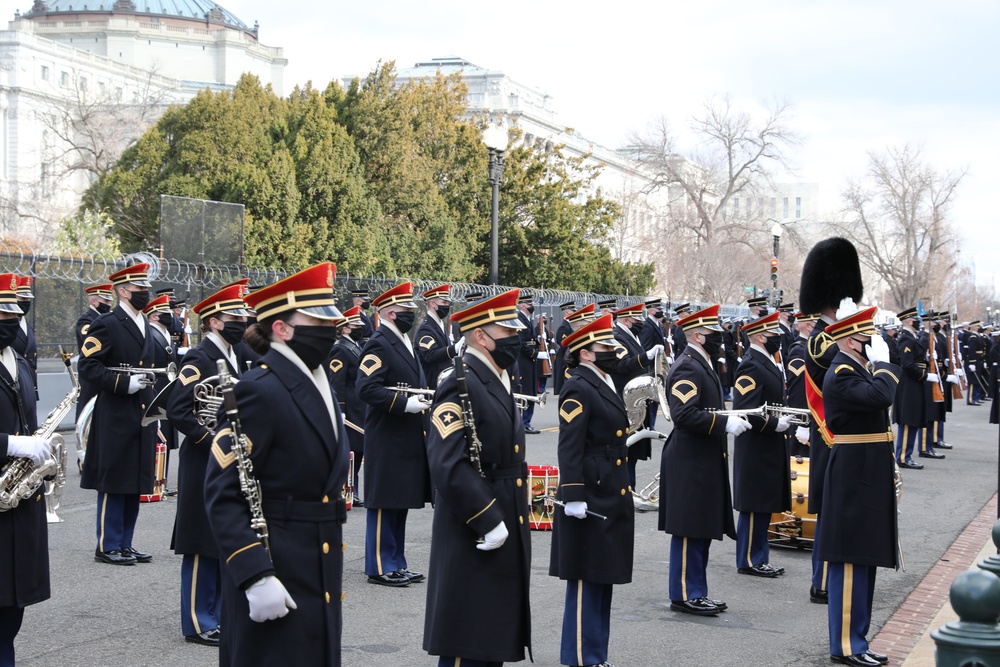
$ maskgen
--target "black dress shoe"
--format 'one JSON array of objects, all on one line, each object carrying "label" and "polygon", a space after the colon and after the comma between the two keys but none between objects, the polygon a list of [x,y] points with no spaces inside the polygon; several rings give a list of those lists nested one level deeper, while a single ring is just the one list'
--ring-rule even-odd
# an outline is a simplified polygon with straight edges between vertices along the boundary
[{"label": "black dress shoe", "polygon": [[527,426],[529,427],[525,427],[524,432],[527,434],[540,434],[541,431],[531,426]]},{"label": "black dress shoe", "polygon": [[828,592],[823,590],[819,590],[811,586],[810,589],[810,601],[813,603],[824,604],[828,604]]},{"label": "black dress shoe", "polygon": [[410,583],[416,583],[424,581],[425,575],[418,572],[414,572],[404,568],[397,571],[397,574],[403,575]]},{"label": "black dress shoe", "polygon": [[134,565],[136,561],[135,557],[129,554],[125,555],[117,550],[103,552],[98,549],[95,552],[95,561],[108,564],[117,565]]},{"label": "black dress shoe", "polygon": [[874,651],[869,648],[866,652],[866,654],[870,659],[874,660],[880,664],[885,665],[889,663],[889,659],[887,655],[881,654]]},{"label": "black dress shoe", "polygon": [[912,459],[908,459],[903,462],[899,462],[898,464],[900,468],[909,469],[919,470],[924,468],[923,464],[918,464],[912,461]]},{"label": "black dress shoe", "polygon": [[123,555],[130,555],[135,559],[137,563],[150,563],[152,560],[152,555],[147,553],[136,550],[132,547],[120,549]]},{"label": "black dress shoe", "polygon": [[862,653],[848,656],[839,656],[831,655],[831,661],[839,663],[849,665],[856,667],[876,667],[882,663],[880,663],[868,657],[867,654]]},{"label": "black dress shoe", "polygon": [[765,567],[762,563],[749,568],[738,568],[738,573],[754,576],[768,578],[775,578],[779,575],[773,568]]},{"label": "black dress shoe", "polygon": [[716,600],[705,598],[701,598],[714,605],[718,608],[718,611],[722,612],[727,611],[728,607],[727,603],[721,600]]},{"label": "black dress shoe", "polygon": [[220,644],[221,631],[217,628],[212,630],[200,633],[190,636],[185,636],[186,641],[199,644],[218,647]]},{"label": "black dress shoe", "polygon": [[769,563],[762,563],[761,567],[772,570],[778,575],[783,575],[785,572],[785,568],[781,567],[774,566]]},{"label": "black dress shoe", "polygon": [[177,495],[177,490],[175,489],[165,488],[164,491],[164,495],[168,497],[172,497]]},{"label": "black dress shoe", "polygon": [[931,448],[928,448],[927,451],[923,451],[919,452],[919,457],[937,459],[944,459],[946,455],[938,453]]},{"label": "black dress shoe", "polygon": [[689,614],[703,616],[716,616],[721,610],[705,598],[698,598],[686,601],[671,601],[670,609],[676,611]]},{"label": "black dress shoe", "polygon": [[405,587],[410,585],[410,581],[406,576],[396,572],[391,572],[380,575],[372,575],[368,576],[368,582],[374,584],[393,587]]},{"label": "black dress shoe", "polygon": [[362,508],[364,507],[364,503],[362,499],[358,497],[354,497],[352,502],[352,506]]},{"label": "black dress shoe", "polygon": [[939,442],[934,446],[939,449],[949,450],[953,449],[953,446],[944,442]]}]

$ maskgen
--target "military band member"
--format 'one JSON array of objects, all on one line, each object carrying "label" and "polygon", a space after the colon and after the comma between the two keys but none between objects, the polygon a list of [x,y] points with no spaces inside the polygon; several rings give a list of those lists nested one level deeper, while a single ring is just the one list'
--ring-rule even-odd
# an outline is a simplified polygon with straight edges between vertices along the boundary
[{"label": "military band member", "polygon": [[[664,354],[670,356],[666,350],[666,337],[662,325],[664,312],[662,300],[658,298],[647,299],[645,303],[646,313],[646,319],[638,335],[643,347],[646,351],[655,350],[657,345],[661,346]],[[647,408],[649,428],[655,427],[656,416],[659,404],[651,401]]]},{"label": "military band member", "polygon": [[913,307],[897,314],[902,326],[897,342],[902,372],[899,380],[895,402],[893,406],[893,420],[897,425],[896,456],[898,465],[902,468],[915,469],[923,469],[923,465],[914,462],[912,458],[918,440],[923,440],[927,418],[927,407],[930,402],[931,381],[937,381],[936,375],[929,373],[927,361],[927,347],[919,341],[916,327],[920,327],[920,318],[917,313],[917,308]]},{"label": "military band member", "polygon": [[795,307],[794,303],[783,303],[778,306],[777,311],[779,314],[779,325],[781,329],[781,345],[780,349],[782,362],[787,367],[789,348],[791,344],[797,336],[797,332],[793,329]]},{"label": "military band member", "polygon": [[[643,304],[639,303],[615,311],[617,318],[613,326],[613,337],[619,343],[615,350],[618,355],[618,365],[611,371],[610,376],[618,396],[622,397],[624,387],[631,380],[647,373],[657,352],[662,352],[664,348],[662,344],[655,345],[647,351],[643,346],[638,337],[644,327]],[[630,484],[634,488],[636,481],[636,464],[638,459],[647,460],[651,458],[651,443],[649,439],[645,439],[629,448],[628,469]]]},{"label": "military band member", "polygon": [[[675,320],[671,330],[669,343],[671,344],[675,360],[680,358],[687,344],[685,332]],[[691,311],[691,305],[687,302],[674,307],[675,318],[679,319],[687,316]]]},{"label": "military band member", "polygon": [[[927,364],[929,389],[926,395],[926,420],[924,429],[919,438],[919,456],[923,458],[942,459],[947,456],[936,451],[938,424],[945,420],[946,400],[950,399],[951,393],[946,382],[946,350],[939,341],[940,324],[936,322],[935,313],[928,312],[922,323],[924,328],[919,332],[918,339],[927,350]],[[940,392],[940,401],[934,399],[934,387],[936,383]]]},{"label": "military band member", "polygon": [[[525,290],[521,290],[519,295],[518,310],[518,316],[524,326],[518,333],[522,345],[517,366],[517,376],[514,381],[515,393],[523,393],[529,395],[536,395],[539,389],[537,368],[535,362],[539,351],[540,343],[537,331],[532,325],[532,316],[534,312],[534,296]],[[522,413],[522,417],[525,434],[540,434],[539,430],[534,428],[531,424],[534,412],[535,402],[529,402],[527,407]]]},{"label": "military band member", "polygon": [[898,350],[896,345],[896,341],[899,333],[899,324],[889,323],[883,327],[883,339],[886,343],[890,354],[890,363],[897,365],[900,363]]},{"label": "military band member", "polygon": [[332,383],[341,411],[345,415],[350,451],[354,454],[353,471],[354,486],[352,506],[363,507],[363,501],[359,493],[360,484],[358,472],[361,468],[364,452],[364,435],[363,428],[366,406],[358,394],[356,385],[360,360],[362,355],[361,340],[364,330],[364,323],[360,316],[360,307],[355,306],[344,311],[344,324],[333,347],[328,364],[332,377]]},{"label": "military band member", "polygon": [[[21,500],[15,508],[0,513],[0,608],[0,665],[11,667],[15,664],[14,640],[21,627],[25,608],[50,598],[49,562],[46,509],[41,486],[31,497]],[[4,272],[0,277],[0,469],[4,469],[13,457],[29,458],[37,466],[51,458],[49,442],[33,434],[37,427],[36,405],[30,364],[11,347],[20,330],[19,319],[23,315],[15,295],[17,284],[16,275]]]},{"label": "military band member", "polygon": [[559,307],[563,318],[556,330],[554,340],[556,349],[555,358],[553,364],[553,394],[558,395],[566,378],[565,374],[566,370],[565,363],[565,351],[560,342],[573,331],[571,326],[567,319],[569,315],[577,310],[576,305],[574,301],[562,303]]},{"label": "military band member", "polygon": [[30,276],[17,276],[17,304],[21,311],[18,336],[12,346],[14,350],[27,360],[32,369],[33,385],[36,400],[38,396],[37,383],[37,343],[34,329],[28,322],[28,314],[35,296],[33,290],[33,283],[34,279]]},{"label": "military band member", "polygon": [[[791,408],[808,409],[806,394],[806,362],[808,338],[819,316],[814,314],[805,315],[800,312],[795,315],[793,327],[797,337],[789,347],[786,377],[786,404]],[[796,426],[788,438],[789,456],[810,458],[810,432],[808,426]]]},{"label": "military band member", "polygon": [[826,422],[834,440],[826,471],[822,522],[818,524],[820,556],[829,566],[829,634],[831,659],[836,662],[861,667],[871,667],[889,662],[887,657],[871,650],[866,636],[870,626],[877,567],[898,567],[898,530],[891,429],[887,411],[896,396],[896,385],[902,375],[901,368],[888,363],[888,350],[871,321],[877,309],[872,307],[842,319],[825,329],[839,349],[825,378],[823,395]]},{"label": "military band member", "polygon": [[369,290],[360,288],[351,290],[352,307],[359,307],[359,316],[362,322],[362,333],[360,343],[363,346],[373,334],[376,327],[373,319],[368,313],[371,307],[371,300],[369,297]]},{"label": "military band member", "polygon": [[[733,450],[733,506],[739,513],[737,527],[736,563],[739,573],[773,579],[784,572],[784,568],[772,566],[769,562],[768,528],[771,514],[791,510],[790,463],[783,434],[789,430],[790,417],[747,416],[752,428],[736,437]],[[738,368],[734,386],[733,409],[752,409],[763,405],[784,405],[784,383],[782,370],[774,358],[781,345],[779,313],[775,312],[741,327],[751,344]]]},{"label": "military band member", "polygon": [[424,580],[424,574],[409,570],[405,552],[405,533],[408,510],[422,508],[431,498],[425,441],[429,420],[426,412],[430,404],[419,397],[393,390],[400,384],[417,389],[426,388],[425,375],[407,334],[414,325],[416,307],[412,294],[412,283],[404,282],[376,297],[372,303],[378,311],[380,325],[363,349],[356,386],[360,397],[368,405],[364,425],[366,529],[366,574],[370,583],[400,588]]},{"label": "military band member", "polygon": [[[78,354],[82,354],[82,346],[91,325],[100,315],[111,311],[113,292],[113,286],[109,283],[86,287],[84,291],[88,296],[88,308],[78,319],[75,326]],[[88,384],[83,377],[79,378],[80,390],[76,404],[76,415],[78,419],[82,409],[96,394],[97,390]]]},{"label": "military band member", "polygon": [[610,314],[614,315],[615,310],[617,310],[617,299],[613,297],[602,299],[596,302],[595,316],[599,317],[606,314]]},{"label": "military band member", "polygon": [[[529,590],[531,547],[528,518],[526,450],[523,428],[513,397],[509,370],[516,363],[521,344],[516,332],[524,325],[516,315],[517,289],[474,304],[450,316],[460,326],[468,345],[462,360],[472,415],[466,414],[455,372],[447,373],[436,392],[427,446],[431,477],[436,493],[432,532],[423,647],[429,654],[440,656],[438,666],[483,667],[524,660],[526,647],[531,648]],[[471,417],[479,444],[475,452],[478,462],[472,461],[472,444],[463,419]]]},{"label": "military band member", "polygon": [[[153,363],[155,368],[168,368],[172,363],[176,369],[180,358],[170,336],[169,327],[173,319],[170,307],[169,297],[162,295],[155,298],[142,310],[147,319],[154,343],[154,359]],[[167,447],[163,460],[163,477],[164,494],[176,495],[176,491],[167,489],[167,481],[166,476],[169,470],[169,453],[178,446],[175,429],[168,420],[159,420],[156,425],[157,442],[161,442]],[[152,387],[155,398],[171,381],[166,373],[155,374]],[[158,463],[156,473],[159,474]],[[155,480],[154,484],[160,480]]]},{"label": "military band member", "polygon": [[257,311],[259,320],[247,333],[247,339],[263,357],[233,387],[245,443],[261,493],[261,511],[266,522],[269,550],[251,525],[252,509],[240,487],[238,452],[233,450],[233,424],[224,416],[213,439],[205,481],[207,512],[223,566],[222,627],[220,665],[233,666],[286,664],[291,658],[304,665],[335,667],[341,666],[343,533],[346,511],[342,493],[348,470],[348,440],[324,364],[337,334],[334,322],[342,316],[334,304],[334,265],[323,262],[246,296],[247,304]]},{"label": "military band member", "polygon": [[565,338],[563,344],[567,349],[567,364],[577,370],[566,383],[560,396],[558,455],[560,476],[558,496],[564,511],[555,513],[549,574],[567,581],[559,662],[564,665],[607,665],[613,585],[630,583],[632,578],[634,539],[634,510],[627,470],[628,451],[626,441],[629,422],[625,407],[614,387],[610,374],[619,366],[618,342],[612,331],[612,316],[604,315]]},{"label": "military band member", "polygon": [[[95,561],[114,565],[129,565],[152,562],[152,555],[133,548],[132,541],[139,510],[139,495],[151,493],[154,485],[155,425],[141,426],[143,413],[154,397],[151,377],[140,372],[145,368],[155,368],[155,342],[142,310],[149,302],[148,264],[135,264],[108,276],[120,303],[109,313],[98,317],[91,326],[83,345],[79,368],[80,377],[98,389],[82,472],[81,487],[97,491]],[[121,366],[131,366],[135,371],[114,370]]]},{"label": "military band member", "polygon": [[944,440],[944,427],[947,413],[953,412],[953,402],[952,385],[958,385],[960,382],[951,365],[951,360],[948,355],[949,349],[949,327],[950,313],[946,311],[936,312],[933,329],[935,337],[935,349],[939,359],[938,366],[940,375],[942,373],[943,410],[940,414],[940,418],[935,424],[928,436],[928,440],[935,449],[949,450],[954,448]]},{"label": "military band member", "polygon": [[458,343],[453,342],[449,330],[448,319],[452,303],[449,295],[450,285],[444,284],[425,291],[422,296],[426,303],[427,315],[417,329],[414,339],[417,343],[416,351],[428,383],[428,388],[434,389],[437,385],[437,378],[442,371],[451,366],[452,360],[459,354],[464,343],[460,339]]},{"label": "military band member", "polygon": [[986,395],[984,384],[980,373],[986,362],[986,352],[984,340],[981,334],[981,321],[976,320],[969,323],[968,328],[962,340],[963,354],[968,387],[967,405],[979,406]]},{"label": "military band member", "polygon": [[752,427],[747,421],[736,416],[722,417],[714,413],[723,408],[722,392],[712,361],[718,357],[721,340],[721,327],[718,322],[720,305],[716,304],[683,317],[677,323],[685,332],[687,347],[672,367],[667,381],[669,409],[675,427],[664,446],[661,459],[659,529],[671,535],[669,592],[672,610],[697,615],[715,615],[727,609],[725,602],[708,598],[707,565],[711,541],[736,537],[727,457],[728,445],[727,434],[738,435]]},{"label": "military band member", "polygon": [[225,360],[228,372],[236,379],[245,371],[238,362],[233,346],[242,341],[246,330],[246,308],[243,298],[243,285],[238,284],[225,287],[194,306],[193,311],[199,318],[203,340],[183,357],[175,386],[168,401],[168,417],[177,430],[184,434],[185,440],[180,450],[179,477],[180,489],[171,546],[176,554],[182,555],[181,576],[181,630],[188,642],[219,646],[222,597],[221,568],[218,545],[212,532],[205,502],[204,481],[217,428],[211,422],[199,417],[198,410],[208,408],[213,418],[214,408],[199,405],[195,397],[197,385],[218,374],[217,361]]},{"label": "military band member", "polygon": [[[750,311],[750,320],[756,320],[768,314],[768,304],[767,297],[753,297],[747,300],[747,305]],[[745,352],[751,346],[748,338],[744,332],[740,331],[741,342]]]}]

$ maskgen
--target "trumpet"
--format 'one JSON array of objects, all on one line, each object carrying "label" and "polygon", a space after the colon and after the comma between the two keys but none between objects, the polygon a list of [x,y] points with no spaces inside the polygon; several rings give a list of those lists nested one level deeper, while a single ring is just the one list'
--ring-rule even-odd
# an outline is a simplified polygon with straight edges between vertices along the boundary
[{"label": "trumpet", "polygon": [[513,393],[512,395],[518,408],[522,410],[527,409],[528,402],[534,403],[543,409],[547,401],[547,394],[531,395]]},{"label": "trumpet", "polygon": [[[164,368],[153,368],[135,367],[129,364],[121,364],[117,366],[111,366],[106,370],[133,375],[146,375],[161,374],[165,375],[170,382],[177,378],[177,363],[171,362]],[[147,383],[152,385],[152,379]]]},{"label": "trumpet", "polygon": [[425,388],[413,388],[404,383],[399,383],[392,390],[400,393],[418,396],[421,401],[430,405],[436,390]]},{"label": "trumpet", "polygon": [[791,425],[805,426],[809,424],[810,418],[810,410],[802,408],[796,408],[780,405],[774,405],[766,403],[756,408],[723,410],[708,410],[720,416],[736,416],[740,417],[753,416],[765,417],[766,416],[772,416],[778,419],[788,417]]}]

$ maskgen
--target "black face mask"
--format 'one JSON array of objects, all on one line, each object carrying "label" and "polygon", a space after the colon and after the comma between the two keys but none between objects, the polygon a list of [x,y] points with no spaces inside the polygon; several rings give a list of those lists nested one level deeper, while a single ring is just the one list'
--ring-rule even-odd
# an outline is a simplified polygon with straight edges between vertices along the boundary
[{"label": "black face mask", "polygon": [[658,311],[651,314],[653,318],[658,320],[662,319],[663,315],[662,311]]},{"label": "black face mask", "polygon": [[781,342],[779,336],[770,336],[765,338],[765,342],[764,347],[767,352],[772,355],[780,350]]},{"label": "black face mask", "polygon": [[449,314],[451,309],[451,305],[446,305],[442,306],[435,306],[435,312],[439,319],[443,320],[447,318]]},{"label": "black face mask", "polygon": [[941,331],[941,325],[936,324],[934,325],[933,326],[933,330],[936,334],[937,333]]},{"label": "black face mask", "polygon": [[534,313],[535,309],[533,305],[529,305],[528,307],[527,305],[526,311],[529,315]]},{"label": "black face mask", "polygon": [[631,329],[632,334],[638,337],[642,331],[644,327],[644,322],[633,322]]},{"label": "black face mask", "polygon": [[223,339],[230,345],[235,345],[243,339],[247,326],[246,322],[232,321],[224,322],[224,328],[220,334]]},{"label": "black face mask", "polygon": [[20,325],[17,318],[6,319],[0,320],[0,350],[7,348],[14,342],[20,329]]},{"label": "black face mask", "polygon": [[369,300],[364,300],[360,305],[361,309],[366,311],[370,309],[371,303]]},{"label": "black face mask", "polygon": [[162,313],[157,316],[158,322],[165,327],[170,327],[173,323],[173,316],[168,313]]},{"label": "black face mask", "polygon": [[331,326],[309,325],[288,325],[294,328],[293,338],[286,342],[309,369],[315,369],[328,358],[336,338],[336,328]]},{"label": "black face mask", "polygon": [[21,310],[23,315],[27,315],[31,308],[32,301],[18,301],[18,305]]},{"label": "black face mask", "polygon": [[363,337],[363,330],[359,327],[355,327],[357,328],[352,328],[348,335],[353,340],[356,342],[360,342]]},{"label": "black face mask", "polygon": [[721,332],[712,332],[714,333],[704,335],[705,337],[705,341],[702,346],[704,350],[711,360],[717,358],[722,341],[722,336]]},{"label": "black face mask", "polygon": [[857,352],[861,358],[869,362],[867,350],[870,343],[865,343],[857,339],[852,339],[856,342],[860,344],[859,348]]},{"label": "black face mask", "polygon": [[141,312],[149,302],[149,294],[148,290],[142,290],[144,291],[130,292],[129,302],[134,309],[138,312]]},{"label": "black face mask", "polygon": [[495,363],[502,369],[506,370],[512,367],[517,361],[521,345],[520,337],[516,335],[499,339],[494,338],[484,331],[489,338],[494,342],[494,349],[488,352]]},{"label": "black face mask", "polygon": [[405,334],[411,330],[415,321],[415,313],[412,311],[397,311],[394,323],[397,329],[403,334]]},{"label": "black face mask", "polygon": [[601,351],[599,352],[594,352],[595,356],[595,360],[594,365],[603,372],[611,374],[617,372],[618,360],[616,352],[612,351]]},{"label": "black face mask", "polygon": [[107,313],[111,311],[111,305],[104,303],[99,303],[96,305],[96,309],[99,314],[103,314]]}]

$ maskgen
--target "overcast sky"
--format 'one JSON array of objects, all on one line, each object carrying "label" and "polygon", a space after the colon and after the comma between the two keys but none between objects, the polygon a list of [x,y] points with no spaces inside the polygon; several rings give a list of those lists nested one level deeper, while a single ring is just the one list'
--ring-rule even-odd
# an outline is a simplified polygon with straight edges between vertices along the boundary
[{"label": "overcast sky", "polygon": [[759,105],[775,98],[792,104],[794,128],[804,140],[793,156],[798,180],[821,183],[821,209],[835,212],[846,179],[864,174],[868,151],[911,143],[943,171],[968,169],[950,216],[962,235],[962,262],[975,261],[979,283],[996,283],[1000,249],[996,241],[1000,224],[994,203],[1000,195],[1000,80],[996,45],[1000,31],[1000,3],[995,0],[865,0],[681,0],[599,3],[546,0],[467,3],[398,0],[277,2],[273,0],[221,0],[221,4],[248,24],[259,21],[261,43],[282,47],[288,59],[284,92],[310,79],[319,87],[333,78],[367,74],[379,60],[395,60],[400,69],[437,56],[456,55],[553,95],[560,121],[593,141],[615,148],[657,116],[666,115],[678,129],[712,96],[730,95],[739,105]]}]

